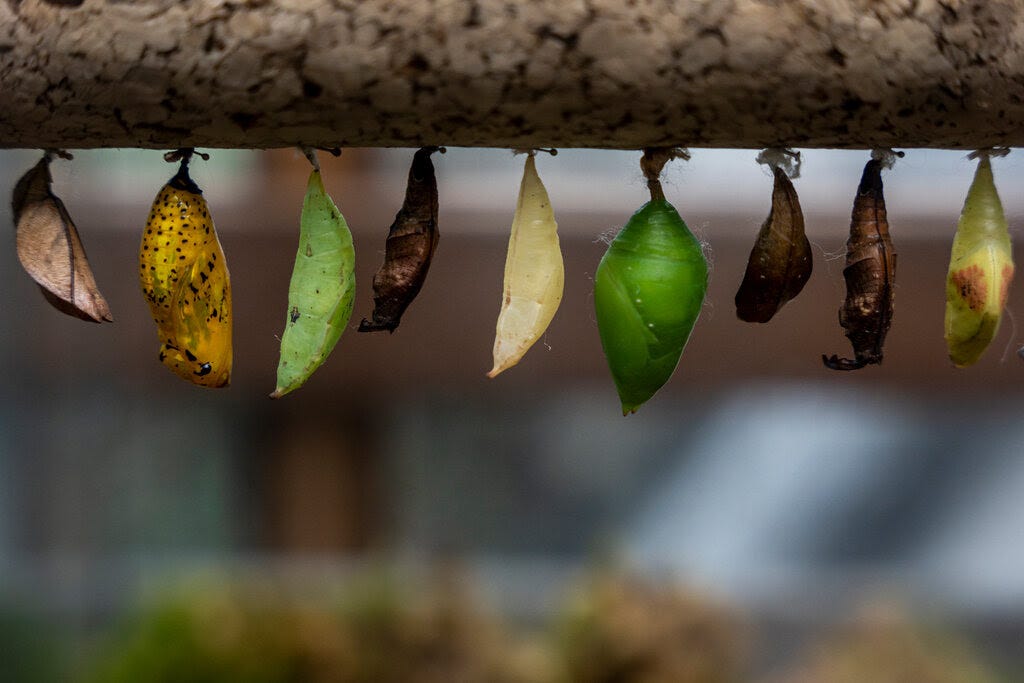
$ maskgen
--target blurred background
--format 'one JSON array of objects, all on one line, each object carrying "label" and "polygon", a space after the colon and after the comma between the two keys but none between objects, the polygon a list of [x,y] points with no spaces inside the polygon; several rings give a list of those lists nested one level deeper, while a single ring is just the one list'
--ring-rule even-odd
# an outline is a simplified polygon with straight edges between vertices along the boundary
[{"label": "blurred background", "polygon": [[[372,311],[372,275],[382,261],[387,230],[401,204],[412,150],[346,150],[338,160],[321,154],[325,183],[355,234],[358,286],[352,322],[328,362],[296,393],[271,402],[308,164],[298,151],[216,151],[191,169],[209,201],[230,266],[235,310],[235,367],[230,389],[205,390],[182,383],[156,360],[158,341],[135,277],[138,243],[151,200],[175,170],[155,150],[82,151],[53,165],[55,190],[75,220],[116,323],[90,326],[51,309],[17,261],[12,228],[0,253],[0,373],[0,562],[0,681],[499,681],[1024,681],[1024,365],[1019,282],[999,335],[978,365],[958,371],[947,359],[943,335],[944,284],[951,240],[975,165],[960,152],[912,150],[884,178],[891,230],[899,256],[894,320],[882,365],[842,374],[823,369],[820,354],[851,353],[837,319],[850,208],[867,152],[807,150],[797,187],[816,256],[807,289],[765,326],[737,320],[732,303],[755,235],[770,208],[771,178],[752,150],[694,150],[692,160],[668,165],[665,192],[703,242],[712,268],[707,303],[673,379],[637,414],[624,419],[600,347],[593,311],[591,278],[608,241],[648,196],[635,152],[567,150],[537,160],[558,220],[567,272],[564,301],[547,334],[515,369],[487,380],[506,249],[524,159],[506,151],[453,148],[434,158],[439,183],[441,241],[426,284],[395,333],[357,334],[353,328]],[[993,163],[1021,262],[1024,161],[1017,153]],[[10,187],[39,157],[35,151],[2,151],[0,187]]]}]

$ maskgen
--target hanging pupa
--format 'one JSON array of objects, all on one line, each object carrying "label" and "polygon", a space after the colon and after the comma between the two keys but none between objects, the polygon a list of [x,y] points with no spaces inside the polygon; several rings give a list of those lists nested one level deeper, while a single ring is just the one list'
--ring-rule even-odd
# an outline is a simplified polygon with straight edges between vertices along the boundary
[{"label": "hanging pupa", "polygon": [[994,155],[1005,155],[1009,150],[980,150],[970,156],[980,159],[964,204],[953,243],[946,287],[945,336],[950,358],[956,366],[963,367],[976,363],[998,331],[1014,270],[1011,243],[1006,219],[994,182],[990,159]]},{"label": "hanging pupa", "polygon": [[854,370],[882,362],[884,340],[892,321],[896,255],[889,232],[881,175],[882,168],[891,168],[896,158],[903,155],[889,150],[876,150],[865,166],[852,209],[850,232],[847,244],[846,265],[843,272],[847,290],[845,302],[839,313],[839,320],[853,347],[855,358],[851,359],[822,355],[824,366],[834,370]]},{"label": "hanging pupa", "polygon": [[564,268],[553,210],[545,188],[536,172],[534,150],[527,155],[509,241],[504,274],[503,297],[496,327],[496,334],[493,349],[493,367],[486,375],[492,378],[518,363],[531,346],[543,335],[557,311],[563,295],[564,281]]},{"label": "hanging pupa", "polygon": [[91,322],[112,322],[109,306],[97,286],[77,230],[63,202],[53,193],[50,163],[54,155],[72,158],[65,152],[47,152],[39,162],[19,179],[13,192],[12,209],[16,231],[17,255],[22,266],[38,285],[47,300],[61,312]]},{"label": "hanging pupa", "polygon": [[803,216],[797,193],[784,166],[791,166],[793,178],[799,176],[799,154],[783,150],[765,150],[757,158],[758,163],[768,164],[774,175],[771,211],[761,228],[750,254],[744,277],[735,297],[736,313],[741,320],[748,322],[766,323],[789,301],[799,294],[811,275],[813,264],[810,244],[805,234]]},{"label": "hanging pupa", "polygon": [[700,245],[674,208],[665,198],[658,178],[665,163],[674,156],[684,156],[682,151],[647,148],[641,161],[652,199],[634,214],[612,242],[597,268],[594,289],[595,310],[602,346],[618,391],[624,415],[634,412],[660,389],[673,373],[703,305],[708,279],[707,264]]},{"label": "hanging pupa", "polygon": [[407,188],[403,205],[390,228],[386,242],[385,259],[373,278],[374,306],[372,321],[364,318],[358,329],[359,333],[386,330],[391,333],[399,326],[402,315],[421,290],[439,240],[438,221],[438,194],[434,168],[430,156],[437,151],[445,152],[444,147],[422,147],[415,153],[408,177]]},{"label": "hanging pupa", "polygon": [[232,308],[229,272],[209,209],[200,189],[189,176],[188,167],[194,150],[184,149],[164,156],[169,161],[180,161],[179,170],[160,191],[154,200],[142,238],[139,252],[140,286],[156,323],[160,344],[159,359],[180,377],[201,386],[224,387],[229,385],[232,365]]},{"label": "hanging pupa", "polygon": [[354,250],[352,235],[342,214],[325,190],[318,161],[313,150],[304,150],[313,166],[308,181],[300,219],[300,236],[296,259],[290,283],[285,328],[281,337],[279,365],[277,371],[277,385],[270,398],[278,398],[300,387],[326,359],[341,337],[351,316],[355,291]]}]

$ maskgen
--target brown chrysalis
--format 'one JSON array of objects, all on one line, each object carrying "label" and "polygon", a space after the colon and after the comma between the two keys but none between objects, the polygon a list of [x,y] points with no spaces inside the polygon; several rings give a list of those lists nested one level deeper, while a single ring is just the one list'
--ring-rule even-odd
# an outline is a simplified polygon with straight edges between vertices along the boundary
[{"label": "brown chrysalis", "polygon": [[[76,228],[62,201],[53,193],[50,169],[51,153],[47,153],[40,162],[20,178],[13,191],[12,208],[16,230],[16,244],[18,257],[24,269],[39,286],[46,299],[56,308],[65,314],[91,322],[111,322],[112,318],[108,304],[99,290],[88,262],[84,248]],[[65,152],[59,155],[71,158]]]},{"label": "brown chrysalis", "polygon": [[847,289],[845,302],[839,313],[840,322],[853,347],[855,358],[849,359],[823,355],[822,359],[827,368],[837,370],[855,370],[870,364],[880,364],[883,357],[883,343],[891,323],[893,312],[893,291],[896,256],[889,232],[881,176],[885,160],[873,158],[865,166],[853,207],[844,273]]},{"label": "brown chrysalis", "polygon": [[418,294],[424,282],[439,239],[438,224],[438,194],[434,168],[430,158],[431,154],[444,148],[433,146],[422,148],[415,153],[409,174],[405,200],[390,229],[386,242],[385,260],[373,278],[374,300],[375,305],[371,321],[364,318],[358,328],[359,332],[386,330],[392,332],[398,327],[403,313]]},{"label": "brown chrysalis", "polygon": [[802,290],[812,272],[812,257],[810,244],[805,234],[803,215],[795,188],[786,173],[777,166],[773,165],[774,182],[771,211],[761,228],[751,252],[743,280],[735,296],[736,312],[740,319],[747,322],[766,323],[790,300]]}]

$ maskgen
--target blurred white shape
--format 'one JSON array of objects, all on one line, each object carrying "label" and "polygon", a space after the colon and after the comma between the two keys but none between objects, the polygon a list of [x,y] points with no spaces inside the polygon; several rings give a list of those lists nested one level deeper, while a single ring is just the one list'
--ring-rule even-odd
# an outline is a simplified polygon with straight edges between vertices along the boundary
[{"label": "blurred white shape", "polygon": [[918,560],[933,578],[933,589],[942,594],[957,597],[966,607],[994,611],[1019,608],[1024,602],[1024,456],[1024,426],[1016,422],[1003,422],[1004,429],[988,434],[977,451],[961,454],[976,463],[988,461],[980,475],[963,484],[956,500],[936,511],[935,528],[939,531],[923,545]]},{"label": "blurred white shape", "polygon": [[815,542],[848,507],[885,480],[898,461],[892,454],[914,429],[894,403],[861,393],[821,389],[811,386],[791,386],[770,390],[750,389],[723,403],[715,418],[700,428],[701,434],[677,457],[678,468],[664,478],[660,489],[626,532],[628,556],[648,569],[676,571],[720,591],[749,596],[778,581],[796,584],[820,569],[807,560]]}]

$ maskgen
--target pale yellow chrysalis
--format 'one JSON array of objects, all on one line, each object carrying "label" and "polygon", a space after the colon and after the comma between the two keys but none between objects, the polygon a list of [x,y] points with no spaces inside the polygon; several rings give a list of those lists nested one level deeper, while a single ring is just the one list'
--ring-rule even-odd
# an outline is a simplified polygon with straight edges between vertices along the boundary
[{"label": "pale yellow chrysalis", "polygon": [[494,366],[487,376],[492,378],[518,363],[525,353],[544,333],[556,312],[563,296],[564,268],[555,219],[548,195],[536,171],[534,154],[530,153],[526,160],[516,211],[513,220],[505,268],[503,300],[497,323],[493,354]]}]

